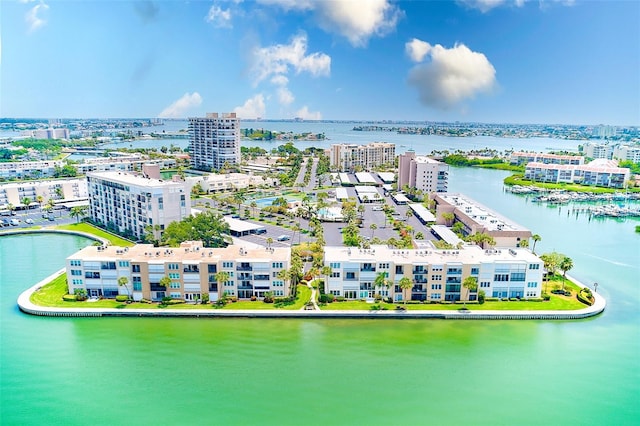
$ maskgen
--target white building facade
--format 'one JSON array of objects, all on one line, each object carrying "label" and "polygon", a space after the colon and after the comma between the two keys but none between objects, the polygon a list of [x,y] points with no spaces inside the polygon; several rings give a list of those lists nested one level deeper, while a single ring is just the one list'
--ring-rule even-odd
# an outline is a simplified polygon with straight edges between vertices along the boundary
[{"label": "white building facade", "polygon": [[147,225],[153,227],[157,237],[168,224],[174,221],[179,221],[191,214],[189,185],[183,181],[166,181],[120,172],[95,172],[87,174],[88,190],[90,206],[90,216],[92,220],[105,226],[115,228],[119,233],[127,234],[136,239],[142,239],[146,231]]},{"label": "white building facade", "polygon": [[225,164],[232,165],[240,164],[241,159],[240,146],[240,120],[236,117],[236,113],[227,113],[223,114],[213,113],[207,113],[205,117],[189,118],[190,149],[191,165],[194,169],[210,171],[222,169]]},{"label": "white building facade", "polygon": [[25,207],[23,201],[26,197],[32,202],[29,204],[36,204],[39,197],[42,197],[42,205],[47,204],[51,199],[56,203],[87,200],[88,194],[88,188],[86,179],[65,179],[42,181],[33,181],[13,182],[0,185],[0,208],[6,208],[9,203],[16,207]]},{"label": "white building facade", "polygon": [[531,163],[527,164],[525,172],[525,178],[533,181],[553,183],[578,183],[583,185],[596,186],[621,189],[625,187],[630,178],[630,169],[617,167],[617,161],[598,159],[587,164],[579,165],[563,165],[536,163]]},{"label": "white building facade", "polygon": [[[464,279],[471,276],[477,279],[478,289],[485,292],[486,297],[527,299],[542,297],[543,262],[527,249],[494,249],[486,250],[474,245],[455,250],[419,249],[401,250],[375,245],[368,249],[340,247],[325,247],[325,265],[331,267],[331,273],[326,280],[325,293],[348,299],[370,299],[379,294],[383,297],[391,297],[394,301],[415,300],[437,302],[444,301],[477,300],[478,291],[471,292],[463,286]],[[380,273],[385,273],[389,283],[388,287],[377,287],[374,282]],[[403,290],[400,286],[400,280],[405,277],[410,279],[412,284],[411,289]]]}]

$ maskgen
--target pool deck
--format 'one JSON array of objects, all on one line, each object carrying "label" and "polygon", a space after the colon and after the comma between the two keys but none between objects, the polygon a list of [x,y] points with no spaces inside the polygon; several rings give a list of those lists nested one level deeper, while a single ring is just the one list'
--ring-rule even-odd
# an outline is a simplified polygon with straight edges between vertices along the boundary
[{"label": "pool deck", "polygon": [[[340,318],[363,319],[438,319],[461,320],[571,320],[588,318],[600,314],[606,308],[606,301],[600,294],[594,293],[595,303],[581,310],[563,311],[554,310],[544,311],[535,311],[515,310],[511,311],[477,310],[460,311],[456,310],[314,310],[235,310],[206,308],[189,310],[165,308],[140,309],[92,308],[68,308],[46,307],[35,305],[29,300],[32,294],[46,284],[66,271],[61,269],[32,286],[19,295],[17,302],[18,306],[22,312],[37,316],[72,317],[172,317],[221,318]],[[578,285],[584,287],[581,283],[568,276],[566,277]]]}]

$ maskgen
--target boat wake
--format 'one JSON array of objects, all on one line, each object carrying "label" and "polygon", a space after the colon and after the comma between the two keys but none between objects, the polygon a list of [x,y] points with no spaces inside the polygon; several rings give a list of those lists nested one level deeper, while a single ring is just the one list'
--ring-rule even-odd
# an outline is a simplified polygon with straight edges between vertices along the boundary
[{"label": "boat wake", "polygon": [[625,263],[616,261],[601,257],[585,253],[584,254],[589,257],[591,257],[617,266],[632,267],[632,268],[635,266]]}]

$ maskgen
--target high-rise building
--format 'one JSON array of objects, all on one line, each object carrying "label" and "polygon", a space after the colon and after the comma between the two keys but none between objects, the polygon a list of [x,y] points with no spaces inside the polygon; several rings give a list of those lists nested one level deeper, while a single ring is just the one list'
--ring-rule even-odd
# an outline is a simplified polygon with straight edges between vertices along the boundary
[{"label": "high-rise building", "polygon": [[167,225],[174,221],[179,221],[190,215],[190,198],[189,185],[183,181],[165,181],[122,172],[93,172],[87,174],[88,190],[90,206],[90,216],[92,220],[105,226],[112,227],[121,233],[130,235],[136,239],[142,239],[146,232],[147,226],[151,226],[157,238]]},{"label": "high-rise building", "polygon": [[240,122],[235,113],[220,114],[216,113],[207,113],[205,117],[189,118],[189,122],[191,166],[195,169],[210,171],[223,169],[224,164],[233,165],[239,164],[241,159],[240,148]]},{"label": "high-rise building", "polygon": [[376,166],[383,165],[393,165],[395,160],[395,144],[382,142],[376,142],[365,145],[353,144],[332,144],[330,148],[330,165],[342,171],[355,171],[356,169],[369,170]]},{"label": "high-rise building", "polygon": [[421,190],[426,193],[439,192],[447,192],[449,166],[445,163],[440,162],[425,156],[416,156],[414,151],[410,150],[403,154],[399,155],[398,166],[398,189],[402,189],[404,185]]}]

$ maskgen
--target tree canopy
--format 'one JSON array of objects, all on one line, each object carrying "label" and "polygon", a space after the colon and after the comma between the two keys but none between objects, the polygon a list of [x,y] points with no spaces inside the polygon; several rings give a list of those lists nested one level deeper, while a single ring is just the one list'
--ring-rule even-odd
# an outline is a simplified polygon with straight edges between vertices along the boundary
[{"label": "tree canopy", "polygon": [[226,247],[227,245],[225,238],[229,233],[229,226],[224,220],[222,215],[208,211],[196,215],[188,217],[179,222],[173,222],[166,227],[162,236],[162,245],[179,246],[180,243],[186,241],[202,241],[205,247]]}]

